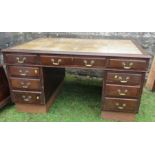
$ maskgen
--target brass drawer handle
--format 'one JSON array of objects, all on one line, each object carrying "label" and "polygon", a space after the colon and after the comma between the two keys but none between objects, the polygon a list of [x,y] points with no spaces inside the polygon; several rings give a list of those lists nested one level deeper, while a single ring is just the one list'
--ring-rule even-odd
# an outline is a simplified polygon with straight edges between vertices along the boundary
[{"label": "brass drawer handle", "polygon": [[91,60],[89,65],[87,61],[87,60],[84,60],[84,63],[86,67],[92,67],[95,62],[94,60]]},{"label": "brass drawer handle", "polygon": [[34,71],[35,74],[38,74],[38,70],[36,68]]},{"label": "brass drawer handle", "polygon": [[23,100],[26,102],[27,102],[31,101],[32,97],[33,96],[27,96],[27,97],[24,95],[22,95]]},{"label": "brass drawer handle", "polygon": [[22,76],[26,76],[28,72],[29,74],[29,72],[27,69],[25,72],[21,70],[19,70],[20,75]]},{"label": "brass drawer handle", "polygon": [[16,59],[19,64],[23,64],[25,62],[26,58],[27,57],[23,57],[22,60],[18,57]]},{"label": "brass drawer handle", "polygon": [[[27,97],[24,95],[22,95],[23,100],[26,102],[27,102],[31,101],[32,97],[33,96],[27,96]],[[36,96],[36,99],[39,100],[41,98],[38,96]]]},{"label": "brass drawer handle", "polygon": [[38,96],[35,98],[38,100],[41,98]]},{"label": "brass drawer handle", "polygon": [[134,64],[133,62],[128,63],[124,62],[122,62],[123,68],[126,69],[131,69]]},{"label": "brass drawer handle", "polygon": [[59,63],[62,62],[61,58],[60,60],[59,58],[57,62],[56,63],[54,59],[51,59],[51,60],[53,64],[53,65],[57,66],[61,64]]},{"label": "brass drawer handle", "polygon": [[32,84],[30,82],[26,83],[22,82],[21,83],[22,88],[27,88]]},{"label": "brass drawer handle", "polygon": [[121,105],[118,103],[115,104],[119,110],[123,110],[126,106],[126,104],[125,103]]},{"label": "brass drawer handle", "polygon": [[115,75],[115,77],[114,78],[119,80],[121,84],[122,83],[127,83],[129,81],[130,77],[126,77],[124,80],[121,76]]},{"label": "brass drawer handle", "polygon": [[[27,75],[29,72],[29,70],[27,70],[24,72],[23,70],[19,70],[20,75],[23,76],[27,76]],[[35,74],[38,74],[38,70],[36,68],[34,71]]]},{"label": "brass drawer handle", "polygon": [[24,73],[19,74],[22,76],[26,76],[28,74]]},{"label": "brass drawer handle", "polygon": [[123,93],[119,88],[117,91],[118,92],[120,96],[126,96],[128,92],[127,88],[126,91],[125,89]]}]

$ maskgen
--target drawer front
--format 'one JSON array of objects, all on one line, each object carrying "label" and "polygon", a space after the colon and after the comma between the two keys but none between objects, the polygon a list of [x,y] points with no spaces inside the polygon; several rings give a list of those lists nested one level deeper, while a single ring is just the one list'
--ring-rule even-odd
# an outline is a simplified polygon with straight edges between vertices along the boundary
[{"label": "drawer front", "polygon": [[17,77],[36,77],[36,78],[40,76],[40,71],[38,67],[27,67],[13,66],[9,66],[8,68],[10,76]]},{"label": "drawer front", "polygon": [[53,66],[67,66],[72,65],[72,58],[71,57],[67,57],[53,56],[40,56],[41,63],[42,65]]},{"label": "drawer front", "polygon": [[108,68],[114,68],[128,70],[146,70],[147,68],[147,61],[143,60],[136,60],[122,59],[109,59],[108,64]]},{"label": "drawer front", "polygon": [[112,72],[108,72],[107,75],[106,83],[119,84],[134,85],[141,85],[142,81],[142,74],[134,74],[124,73]]},{"label": "drawer front", "polygon": [[129,99],[113,98],[105,98],[105,101],[103,105],[103,110],[107,111],[126,112],[137,113],[139,108],[138,100],[136,99]]},{"label": "drawer front", "polygon": [[44,104],[43,99],[43,97],[41,93],[37,93],[23,92],[13,92],[12,94],[14,102],[17,103],[33,104]]},{"label": "drawer front", "polygon": [[25,55],[11,54],[5,54],[4,56],[4,60],[6,64],[21,64],[19,65],[24,64],[37,64],[38,63],[38,59],[37,55]]},{"label": "drawer front", "polygon": [[10,78],[10,82],[12,87],[12,89],[17,90],[15,89],[20,90],[18,89],[23,90],[41,90],[41,81],[38,79],[24,79],[14,78]]},{"label": "drawer front", "polygon": [[74,61],[74,66],[80,67],[93,68],[104,68],[106,63],[106,59],[105,58],[99,59],[101,58],[74,58],[73,63]]},{"label": "drawer front", "polygon": [[106,90],[105,92],[106,96],[113,97],[129,97],[138,98],[140,94],[140,87],[138,86],[130,86],[118,85],[110,84],[106,84]]}]

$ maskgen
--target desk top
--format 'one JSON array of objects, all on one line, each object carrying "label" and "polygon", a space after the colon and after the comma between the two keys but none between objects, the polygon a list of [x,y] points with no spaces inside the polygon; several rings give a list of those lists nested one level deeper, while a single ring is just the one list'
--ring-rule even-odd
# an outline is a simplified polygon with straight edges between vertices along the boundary
[{"label": "desk top", "polygon": [[80,54],[78,53],[84,54],[88,54],[88,53],[93,55],[97,54],[100,55],[109,54],[136,55],[143,55],[143,52],[130,40],[122,40],[102,39],[82,39],[64,38],[38,38],[40,39],[33,40],[29,42],[10,48],[8,48],[2,51],[9,52],[28,52],[33,53],[31,52],[38,53],[60,54]]}]

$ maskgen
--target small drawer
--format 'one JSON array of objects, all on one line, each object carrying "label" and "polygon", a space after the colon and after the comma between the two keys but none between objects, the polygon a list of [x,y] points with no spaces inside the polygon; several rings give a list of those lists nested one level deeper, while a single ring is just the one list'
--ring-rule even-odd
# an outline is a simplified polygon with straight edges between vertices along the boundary
[{"label": "small drawer", "polygon": [[138,100],[136,99],[130,99],[114,98],[107,98],[106,96],[105,101],[103,104],[103,110],[108,111],[124,112],[126,112],[137,113],[139,108]]},{"label": "small drawer", "polygon": [[23,90],[41,90],[41,81],[38,79],[28,79],[14,78],[10,78],[10,82],[12,87],[12,89],[16,90],[20,90],[18,89]]},{"label": "small drawer", "polygon": [[34,93],[28,92],[16,92],[18,91],[12,93],[12,95],[13,99],[15,103],[19,103],[32,104],[44,104],[43,97],[43,95],[42,94],[37,92],[37,93],[32,92]]},{"label": "small drawer", "polygon": [[10,76],[15,77],[36,77],[36,78],[40,76],[40,69],[37,67],[27,67],[13,66],[9,66],[8,68]]},{"label": "small drawer", "polygon": [[42,65],[53,66],[68,66],[72,65],[72,58],[71,57],[67,57],[53,56],[48,56],[44,55],[46,56],[40,56],[41,63]]},{"label": "small drawer", "polygon": [[138,60],[133,59],[129,60],[131,59],[109,59],[107,66],[109,68],[114,68],[128,70],[146,70],[148,65],[146,60],[140,60],[136,59]]},{"label": "small drawer", "polygon": [[79,67],[94,68],[104,68],[106,63],[106,58],[92,58],[94,57],[90,58],[86,58],[80,57],[82,58],[78,57],[80,58],[74,58],[73,63],[74,61],[74,66]]},{"label": "small drawer", "polygon": [[106,84],[106,88],[105,92],[106,96],[113,97],[127,97],[138,98],[140,94],[140,86],[132,86],[118,85],[110,84]]},{"label": "small drawer", "polygon": [[38,64],[38,59],[37,55],[25,55],[21,54],[23,55],[17,54],[5,54],[4,56],[4,60],[6,64],[21,64],[19,65],[24,64]]},{"label": "small drawer", "polygon": [[106,83],[113,84],[119,84],[134,85],[141,85],[142,81],[142,74],[134,74],[126,73],[112,72],[108,72],[107,75]]}]

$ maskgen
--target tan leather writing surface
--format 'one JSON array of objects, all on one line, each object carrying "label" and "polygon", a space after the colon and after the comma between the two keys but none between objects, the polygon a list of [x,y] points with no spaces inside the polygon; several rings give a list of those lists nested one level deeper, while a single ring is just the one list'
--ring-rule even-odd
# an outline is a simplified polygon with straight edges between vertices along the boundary
[{"label": "tan leather writing surface", "polygon": [[142,54],[141,52],[131,40],[114,40],[96,39],[82,39],[56,38],[41,38],[14,47],[9,49],[19,50],[23,49],[24,50],[33,50],[50,51],[54,51],[81,52],[95,52],[103,54],[101,53],[106,53],[133,54]]}]

